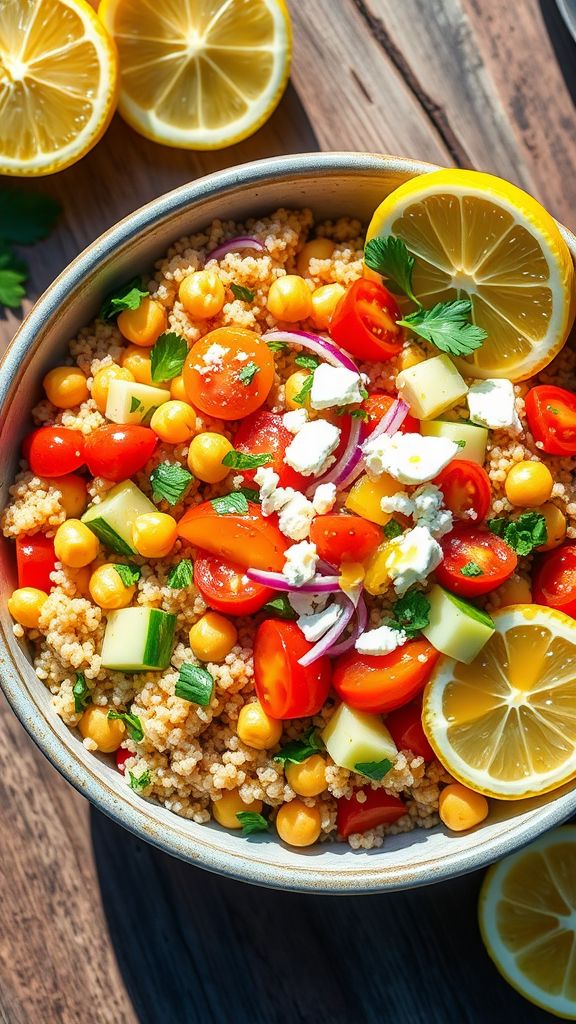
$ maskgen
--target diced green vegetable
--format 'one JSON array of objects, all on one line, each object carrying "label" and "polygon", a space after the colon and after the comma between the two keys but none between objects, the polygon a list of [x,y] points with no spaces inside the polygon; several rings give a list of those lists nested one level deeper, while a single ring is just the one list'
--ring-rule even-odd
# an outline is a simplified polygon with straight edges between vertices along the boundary
[{"label": "diced green vegetable", "polygon": [[458,458],[474,461],[480,465],[484,464],[488,435],[488,430],[484,427],[468,423],[437,420],[425,420],[420,422],[420,432],[425,436],[444,437],[456,443],[463,442],[460,453],[456,453]]},{"label": "diced green vegetable", "polygon": [[490,616],[472,604],[450,593],[436,583],[427,595],[429,603],[429,624],[423,630],[423,634],[437,650],[456,660],[468,664],[473,661],[495,631],[494,623]]},{"label": "diced green vegetable", "polygon": [[132,543],[132,525],[140,515],[157,511],[152,503],[132,481],[125,481],[113,487],[102,501],[89,507],[82,517],[82,521],[92,530],[105,546],[122,555],[134,555],[138,553]]},{"label": "diced green vegetable", "polygon": [[102,649],[102,667],[120,671],[133,672],[167,668],[172,654],[176,620],[176,616],[159,609],[140,607],[131,607],[109,612]]},{"label": "diced green vegetable", "polygon": [[205,668],[187,663],[181,665],[179,677],[175,687],[175,695],[180,698],[203,707],[208,707],[213,697],[215,684],[214,679],[210,672]]},{"label": "diced green vegetable", "polygon": [[397,748],[388,730],[379,717],[355,710],[342,703],[330,720],[321,735],[327,750],[334,762],[340,766],[353,771],[357,770],[355,766],[361,763],[381,762],[385,759],[395,761],[397,753]]},{"label": "diced green vegetable", "polygon": [[152,386],[131,381],[113,380],[110,383],[105,413],[107,419],[118,424],[149,424],[152,415],[159,406],[170,400],[170,391]]}]

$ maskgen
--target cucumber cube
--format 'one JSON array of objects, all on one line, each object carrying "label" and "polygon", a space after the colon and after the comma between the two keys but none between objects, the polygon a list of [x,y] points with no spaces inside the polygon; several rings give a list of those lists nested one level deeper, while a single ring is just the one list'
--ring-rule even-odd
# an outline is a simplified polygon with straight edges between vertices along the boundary
[{"label": "cucumber cube", "polygon": [[422,420],[420,424],[420,432],[425,436],[444,437],[460,444],[461,450],[455,457],[472,461],[484,465],[488,435],[488,431],[485,427],[463,422],[454,422],[438,420]]},{"label": "cucumber cube", "polygon": [[445,590],[436,583],[427,595],[430,606],[429,615],[429,624],[422,631],[424,635],[437,650],[450,657],[467,664],[473,661],[495,631],[495,626],[491,617],[470,603]]},{"label": "cucumber cube", "polygon": [[394,762],[398,751],[389,731],[378,716],[357,711],[342,703],[332,717],[322,733],[322,738],[332,760],[341,767],[354,770],[357,763],[380,761],[386,758]]},{"label": "cucumber cube", "polygon": [[419,419],[428,420],[436,417],[446,410],[455,405],[467,394],[468,387],[455,366],[446,354],[441,354],[401,371],[397,376],[396,384],[399,395],[409,404],[411,413]]},{"label": "cucumber cube", "polygon": [[132,542],[132,526],[137,517],[143,514],[158,510],[137,486],[130,481],[126,481],[117,485],[108,492],[102,501],[89,507],[82,517],[82,520],[108,548],[120,554],[129,555],[138,554]]},{"label": "cucumber cube", "polygon": [[176,621],[176,616],[159,609],[140,607],[131,607],[109,612],[102,648],[102,667],[119,671],[134,672],[167,668],[171,659]]},{"label": "cucumber cube", "polygon": [[106,418],[112,422],[120,424],[149,424],[151,417],[159,406],[170,400],[170,391],[148,385],[122,380],[112,380],[110,384],[105,412]]}]

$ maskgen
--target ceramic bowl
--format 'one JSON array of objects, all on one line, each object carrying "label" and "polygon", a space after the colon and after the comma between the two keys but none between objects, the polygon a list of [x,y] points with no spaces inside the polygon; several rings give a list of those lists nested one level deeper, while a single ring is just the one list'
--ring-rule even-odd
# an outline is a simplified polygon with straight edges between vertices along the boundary
[{"label": "ceramic bowl", "polygon": [[[1,541],[0,657],[1,686],[18,718],[54,767],[99,809],[143,839],[184,860],[217,873],[257,884],[291,890],[355,894],[406,888],[442,880],[480,867],[520,847],[576,811],[576,789],[570,786],[537,800],[493,803],[489,817],[478,829],[454,835],[440,827],[387,838],[381,849],[354,852],[345,844],[322,844],[303,851],[288,848],[272,836],[257,836],[248,840],[214,825],[198,825],[132,793],[109,759],[86,752],[78,735],[67,728],[51,709],[50,694],[34,674],[25,649],[15,640],[5,602],[14,584],[14,551],[11,543]],[[103,296],[115,285],[149,268],[176,238],[199,230],[214,218],[239,220],[270,211],[279,206],[311,207],[318,219],[350,215],[366,220],[383,197],[408,178],[435,169],[429,164],[377,154],[315,153],[269,159],[228,169],[188,184],[141,208],[101,236],[65,269],[40,299],[19,329],[0,367],[1,503],[5,503],[8,487],[15,471],[20,440],[30,427],[29,410],[39,398],[42,375],[65,355],[67,341],[96,314]],[[576,237],[561,228],[572,253],[576,257]]]}]

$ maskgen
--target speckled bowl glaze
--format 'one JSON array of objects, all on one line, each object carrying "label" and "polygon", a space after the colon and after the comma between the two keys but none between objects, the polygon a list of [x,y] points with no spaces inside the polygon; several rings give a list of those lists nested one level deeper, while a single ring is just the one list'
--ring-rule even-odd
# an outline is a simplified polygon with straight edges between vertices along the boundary
[{"label": "speckled bowl glaze", "polygon": [[[110,760],[90,754],[51,709],[49,693],[34,674],[24,648],[15,640],[5,602],[14,584],[14,551],[9,542],[1,541],[0,656],[1,685],[12,708],[34,741],[60,773],[99,809],[143,839],[188,862],[239,880],[289,890],[352,894],[401,889],[439,881],[480,867],[518,848],[576,811],[576,787],[570,786],[536,800],[493,804],[488,820],[477,829],[461,834],[450,834],[441,827],[388,838],[380,850],[354,852],[345,844],[322,844],[302,852],[286,847],[270,834],[246,839],[215,826],[196,825],[137,795],[128,788]],[[39,397],[42,374],[65,354],[67,341],[96,314],[103,297],[114,285],[152,266],[174,240],[201,228],[215,218],[240,220],[281,206],[311,207],[319,218],[353,215],[366,220],[379,202],[403,181],[434,169],[430,164],[378,154],[315,153],[269,159],[228,169],[188,184],[146,205],[105,233],[71,263],[38,301],[16,335],[0,367],[1,504],[16,468],[19,443],[30,426],[29,410]],[[572,253],[576,257],[576,237],[561,228]]]}]

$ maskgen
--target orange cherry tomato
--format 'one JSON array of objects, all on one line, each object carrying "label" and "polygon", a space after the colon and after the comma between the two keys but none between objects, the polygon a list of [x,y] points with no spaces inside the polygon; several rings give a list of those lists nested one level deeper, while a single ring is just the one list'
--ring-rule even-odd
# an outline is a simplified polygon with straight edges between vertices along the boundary
[{"label": "orange cherry tomato", "polygon": [[434,759],[434,752],[428,741],[422,726],[422,700],[420,696],[410,703],[397,709],[387,716],[385,723],[396,745],[399,750],[409,750],[417,756],[422,756],[426,762]]},{"label": "orange cherry tomato", "polygon": [[263,518],[259,504],[248,502],[248,513],[238,513],[218,514],[210,500],[190,509],[183,515],[178,524],[178,534],[190,543],[216,556],[245,568],[250,567],[263,570],[281,572],[284,564],[284,553],[290,542],[279,530],[274,517]]},{"label": "orange cherry tomato", "polygon": [[[369,394],[368,398],[363,401],[362,408],[368,413],[368,419],[365,423],[365,428],[367,435],[387,413],[390,409],[392,405],[397,399],[397,395],[391,395],[385,392],[380,392],[376,391]],[[408,413],[398,431],[405,433],[420,433],[420,425],[418,420]]]},{"label": "orange cherry tomato", "polygon": [[327,656],[323,656],[307,667],[300,666],[297,661],[314,646],[307,642],[298,626],[292,622],[267,618],[258,628],[254,642],[254,665],[256,693],[267,714],[276,719],[288,719],[314,716],[319,712],[328,697],[331,671],[330,662]]},{"label": "orange cherry tomato", "polygon": [[533,598],[534,602],[563,612],[576,618],[576,544],[566,544],[544,555],[537,565],[533,581]]},{"label": "orange cherry tomato", "polygon": [[458,459],[453,459],[432,482],[443,492],[445,506],[458,518],[479,523],[485,519],[490,507],[491,495],[491,484],[489,476],[482,466],[470,460]]},{"label": "orange cherry tomato", "polygon": [[475,597],[493,590],[510,577],[516,568],[518,559],[513,549],[500,538],[485,528],[479,528],[463,523],[458,523],[450,533],[442,539],[443,560],[437,568],[436,575],[438,582],[452,592],[463,597]]},{"label": "orange cherry tomato", "polygon": [[358,358],[366,360],[387,360],[401,351],[404,337],[403,328],[397,325],[396,321],[400,320],[402,315],[395,298],[381,283],[361,278],[353,283],[339,301],[331,320],[329,328],[330,335],[337,344]]},{"label": "orange cherry tomato", "polygon": [[[396,797],[388,795],[381,789],[361,789],[356,791],[352,797],[337,799],[337,831],[344,839],[355,833],[361,833],[381,825],[392,824],[406,813],[406,806],[403,801]],[[363,796],[362,803],[358,798],[359,793]]]},{"label": "orange cherry tomato", "polygon": [[[292,487],[296,490],[304,490],[311,481],[298,473],[284,462],[284,456],[286,449],[294,439],[294,435],[284,426],[281,415],[260,408],[242,421],[234,437],[233,442],[235,450],[249,454],[269,454],[273,457],[266,465],[279,475],[279,486]],[[240,470],[246,480],[253,480],[257,470]]]},{"label": "orange cherry tomato", "polygon": [[199,340],[190,350],[183,369],[184,386],[189,400],[196,408],[210,416],[226,420],[240,419],[252,413],[262,405],[269,393],[274,379],[275,366],[272,352],[256,333],[242,328],[232,327],[223,327],[209,333]]},{"label": "orange cherry tomato", "polygon": [[338,659],[333,674],[333,685],[340,698],[350,707],[366,712],[376,714],[393,710],[409,702],[424,686],[439,656],[439,652],[424,637],[408,640],[404,645],[385,655],[365,655],[353,650]]},{"label": "orange cherry tomato", "polygon": [[250,615],[257,611],[274,596],[274,591],[245,577],[245,568],[200,550],[194,561],[194,581],[208,605],[215,610],[233,616]]},{"label": "orange cherry tomato", "polygon": [[379,527],[358,516],[343,514],[327,514],[314,517],[310,530],[310,540],[315,544],[320,558],[337,565],[344,561],[362,562],[372,554],[383,540],[383,534]]}]

